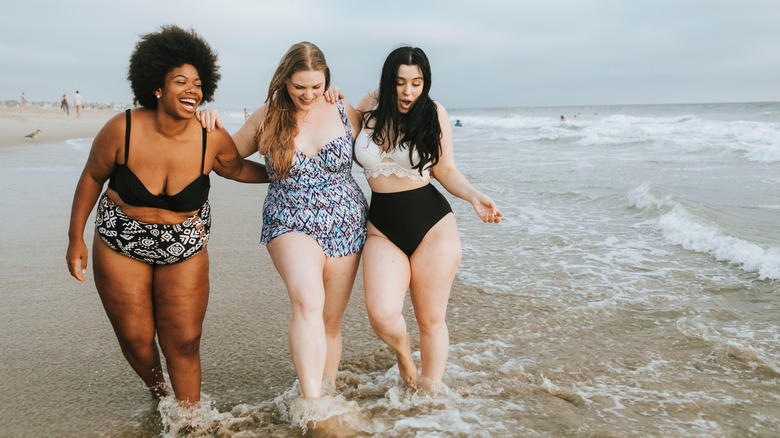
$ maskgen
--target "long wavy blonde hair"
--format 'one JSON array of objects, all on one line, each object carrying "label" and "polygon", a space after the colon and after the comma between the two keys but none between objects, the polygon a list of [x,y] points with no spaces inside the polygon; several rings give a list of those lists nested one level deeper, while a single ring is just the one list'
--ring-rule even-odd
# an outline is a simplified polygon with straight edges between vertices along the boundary
[{"label": "long wavy blonde hair", "polygon": [[323,71],[325,78],[325,90],[329,89],[330,73],[323,53],[317,46],[309,42],[304,41],[293,45],[282,58],[270,83],[267,98],[265,102],[265,113],[255,137],[259,153],[268,157],[276,174],[281,178],[288,176],[291,167],[295,149],[294,140],[299,131],[295,116],[295,105],[288,93],[286,85],[288,79],[294,74],[301,71]]}]

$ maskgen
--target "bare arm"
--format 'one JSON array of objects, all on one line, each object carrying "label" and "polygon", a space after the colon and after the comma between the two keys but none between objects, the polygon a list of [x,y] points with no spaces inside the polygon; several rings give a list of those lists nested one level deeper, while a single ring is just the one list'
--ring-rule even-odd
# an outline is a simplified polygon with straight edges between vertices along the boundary
[{"label": "bare arm", "polygon": [[482,221],[490,223],[497,223],[501,221],[502,214],[491,198],[476,190],[456,167],[453,155],[453,143],[452,132],[448,116],[443,106],[436,103],[442,134],[441,146],[442,148],[439,161],[432,170],[436,178],[448,192],[457,197],[465,200],[470,203]]},{"label": "bare arm", "polygon": [[378,102],[378,92],[375,90],[367,93],[360,101],[355,109],[362,121],[363,119],[363,114],[375,108]]},{"label": "bare arm", "polygon": [[262,106],[253,112],[241,127],[241,128],[232,135],[233,140],[240,156],[245,158],[259,151],[255,138],[260,126],[265,113],[265,106]]},{"label": "bare arm", "polygon": [[259,162],[248,160],[241,156],[231,136],[223,129],[219,129],[209,133],[209,142],[216,143],[218,148],[215,157],[212,168],[219,175],[223,177],[241,182],[250,183],[262,183],[270,181],[265,166]]},{"label": "bare arm", "polygon": [[66,261],[70,274],[83,283],[88,257],[88,251],[83,236],[87,220],[99,196],[105,182],[113,172],[116,165],[116,157],[124,138],[125,115],[121,114],[112,118],[100,131],[93,142],[89,156],[76,187],[72,205],[68,235],[69,241],[66,256]]}]

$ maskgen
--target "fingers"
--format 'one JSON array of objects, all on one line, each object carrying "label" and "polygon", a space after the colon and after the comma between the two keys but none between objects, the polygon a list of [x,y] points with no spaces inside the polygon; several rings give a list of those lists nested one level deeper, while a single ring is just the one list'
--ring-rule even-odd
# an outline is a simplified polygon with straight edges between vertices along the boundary
[{"label": "fingers", "polygon": [[84,273],[85,275],[86,273],[87,260],[88,256],[85,254],[81,257],[80,262],[81,271],[76,273],[78,273],[77,279],[79,279],[79,281],[85,281]]},{"label": "fingers", "polygon": [[84,274],[86,273],[86,255],[80,258],[72,261],[68,260],[67,259],[68,269],[71,275],[79,281],[84,282],[85,280]]},{"label": "fingers", "polygon": [[500,223],[501,221],[502,213],[498,209],[495,204],[493,200],[489,198],[484,198],[481,203],[481,207],[483,207],[476,211],[481,212],[480,217],[484,223]]},{"label": "fingers", "polygon": [[195,114],[196,118],[200,121],[202,127],[207,129],[208,131],[208,112],[206,111],[197,111]]},{"label": "fingers", "polygon": [[325,100],[330,103],[334,103],[340,99],[345,99],[338,87],[332,85],[324,94]]},{"label": "fingers", "polygon": [[330,88],[324,94],[325,100],[330,103],[334,103],[335,101],[333,90],[334,89]]},{"label": "fingers", "polygon": [[196,117],[200,122],[202,127],[206,129],[208,133],[211,132],[217,128],[223,128],[222,123],[218,113],[214,110],[210,109],[208,110],[196,111]]}]

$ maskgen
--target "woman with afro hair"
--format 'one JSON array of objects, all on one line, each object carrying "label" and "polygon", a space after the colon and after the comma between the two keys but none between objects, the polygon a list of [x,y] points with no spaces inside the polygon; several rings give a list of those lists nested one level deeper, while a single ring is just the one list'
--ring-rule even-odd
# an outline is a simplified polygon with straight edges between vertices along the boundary
[{"label": "woman with afro hair", "polygon": [[86,222],[93,207],[98,203],[92,257],[95,284],[124,356],[155,397],[168,395],[156,339],[165,357],[172,390],[179,402],[185,405],[200,401],[201,375],[199,345],[209,293],[209,258],[207,250],[211,220],[208,198],[210,186],[209,174],[213,170],[220,176],[243,182],[268,182],[265,166],[241,158],[230,135],[223,128],[206,133],[194,116],[199,104],[212,100],[220,77],[217,56],[206,42],[192,30],[187,31],[175,26],[163,26],[159,31],[143,35],[131,55],[128,77],[138,108],[113,116],[97,134],[75,192],[71,213],[66,261],[71,275],[84,282],[88,252],[83,235]]}]

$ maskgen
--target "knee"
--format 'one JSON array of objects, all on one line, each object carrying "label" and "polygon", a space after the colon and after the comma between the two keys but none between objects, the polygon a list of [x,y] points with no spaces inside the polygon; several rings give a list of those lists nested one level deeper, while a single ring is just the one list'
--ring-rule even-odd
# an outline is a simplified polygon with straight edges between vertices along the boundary
[{"label": "knee", "polygon": [[421,334],[432,334],[441,332],[442,330],[446,331],[447,327],[445,317],[444,315],[426,315],[424,316],[417,316],[418,327]]},{"label": "knee", "polygon": [[372,327],[376,332],[385,332],[391,330],[402,316],[389,311],[384,310],[376,310],[369,312],[369,320]]},{"label": "knee", "polygon": [[178,333],[173,339],[164,339],[161,337],[160,342],[163,353],[166,357],[173,355],[180,357],[188,357],[198,355],[201,336],[201,333],[185,334]]},{"label": "knee", "polygon": [[305,319],[306,320],[323,318],[324,300],[315,298],[310,296],[306,296],[308,297],[291,300],[293,316]]},{"label": "knee", "polygon": [[154,348],[155,338],[154,332],[146,333],[142,330],[135,331],[131,330],[127,332],[117,332],[117,338],[123,351],[131,352],[137,354],[142,354],[147,350],[151,350]]},{"label": "knee", "polygon": [[342,319],[341,317],[329,316],[324,316],[324,324],[326,335],[331,338],[340,336],[340,331]]}]

